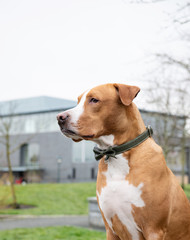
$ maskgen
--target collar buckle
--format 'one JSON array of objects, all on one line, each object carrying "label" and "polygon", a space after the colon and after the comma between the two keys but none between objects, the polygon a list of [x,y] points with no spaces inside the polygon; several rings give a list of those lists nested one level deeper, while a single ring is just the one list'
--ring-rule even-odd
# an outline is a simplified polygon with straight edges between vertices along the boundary
[{"label": "collar buckle", "polygon": [[151,126],[149,124],[147,127],[149,137],[151,137],[153,134],[153,130]]}]

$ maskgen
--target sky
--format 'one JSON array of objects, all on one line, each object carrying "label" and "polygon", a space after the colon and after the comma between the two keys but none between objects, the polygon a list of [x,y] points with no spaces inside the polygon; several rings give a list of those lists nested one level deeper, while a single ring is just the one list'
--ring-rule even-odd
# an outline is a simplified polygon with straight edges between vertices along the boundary
[{"label": "sky", "polygon": [[[0,0],[0,80],[1,86],[0,97],[0,101],[44,95],[69,99],[76,100],[78,95],[88,89],[100,84],[116,82],[139,86],[142,90],[141,97],[139,102],[144,104],[143,100],[146,93],[143,90],[146,85],[144,81],[148,73],[152,72],[152,55],[157,52],[166,49],[171,52],[175,51],[176,46],[171,43],[166,29],[168,14],[171,10],[175,9],[178,1],[173,0],[163,1],[151,4],[133,3],[127,0],[12,0]],[[178,52],[183,52],[180,46]]]}]

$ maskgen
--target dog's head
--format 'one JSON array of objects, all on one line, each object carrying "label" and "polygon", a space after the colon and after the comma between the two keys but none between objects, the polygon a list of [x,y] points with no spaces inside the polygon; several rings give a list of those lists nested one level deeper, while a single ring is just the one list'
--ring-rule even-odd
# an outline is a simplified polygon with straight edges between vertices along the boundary
[{"label": "dog's head", "polygon": [[127,116],[127,111],[132,103],[133,100],[136,96],[140,90],[138,87],[121,84],[105,84],[94,88],[84,93],[78,97],[78,105],[71,109],[58,114],[57,119],[58,119],[58,123],[63,134],[71,138],[75,141],[88,140],[93,140],[97,139],[102,136],[113,134],[117,134],[122,133],[126,127],[127,121],[129,120]]}]

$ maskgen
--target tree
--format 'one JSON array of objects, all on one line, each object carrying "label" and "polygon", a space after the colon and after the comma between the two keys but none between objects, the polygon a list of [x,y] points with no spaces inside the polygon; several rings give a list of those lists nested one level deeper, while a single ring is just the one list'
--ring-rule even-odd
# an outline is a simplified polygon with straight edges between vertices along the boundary
[{"label": "tree", "polygon": [[6,158],[8,167],[9,175],[9,179],[11,192],[12,198],[12,207],[15,208],[19,208],[19,206],[17,202],[16,194],[14,185],[14,181],[12,169],[11,160],[11,155],[13,152],[13,150],[11,150],[11,144],[10,140],[11,130],[13,123],[13,117],[14,107],[15,106],[11,105],[9,107],[9,115],[6,117],[2,117],[1,115],[0,122],[0,133],[1,137],[0,142],[5,146],[6,152]]},{"label": "tree", "polygon": [[[12,168],[11,159],[11,155],[16,151],[22,146],[24,142],[17,144],[19,143],[13,143],[11,140],[11,136],[13,131],[17,124],[17,121],[15,117],[15,113],[18,106],[15,105],[15,103],[10,101],[5,104],[5,106],[4,110],[3,107],[1,108],[5,111],[0,113],[0,142],[5,148],[5,156],[7,163],[9,175],[9,179],[11,192],[12,200],[12,207],[15,208],[19,208],[20,206],[17,201],[16,193],[14,185],[14,178]],[[25,139],[25,142],[30,140],[33,136]]]},{"label": "tree", "polygon": [[182,185],[184,188],[185,163],[185,152],[187,132],[187,121],[186,121],[189,116],[189,112],[187,110],[189,106],[189,101],[186,101],[189,97],[186,84],[181,84],[181,82],[173,81],[172,72],[169,72],[167,68],[163,65],[158,77],[151,81],[149,79],[149,86],[147,90],[148,99],[148,103],[153,105],[156,110],[163,113],[161,118],[159,115],[155,117],[155,123],[157,131],[156,134],[158,143],[162,146],[165,156],[166,160],[168,160],[172,153],[178,149],[180,153],[181,163],[181,167]]},{"label": "tree", "polygon": [[[174,140],[172,143],[171,139],[175,138],[175,131],[181,131],[181,141],[178,143],[181,148],[182,183],[184,187],[185,154],[186,138],[188,134],[190,126],[190,56],[189,58],[190,47],[189,43],[190,37],[190,4],[189,0],[181,0],[183,1],[173,2],[174,7],[165,11],[168,19],[167,25],[165,26],[165,32],[168,32],[168,37],[166,41],[168,40],[175,46],[174,51],[170,51],[166,48],[160,52],[154,53],[155,58],[156,70],[149,78],[149,85],[148,89],[149,97],[148,102],[153,104],[156,109],[165,113],[165,117],[162,123],[164,131],[158,132],[158,140],[162,146],[167,159],[169,153],[176,147]],[[148,4],[153,4],[161,2],[166,2],[169,0],[135,0],[131,3]],[[174,116],[178,116],[180,115],[185,116],[183,124],[179,125]],[[179,47],[184,49],[187,51],[179,51]],[[171,131],[168,131],[168,126]]]}]

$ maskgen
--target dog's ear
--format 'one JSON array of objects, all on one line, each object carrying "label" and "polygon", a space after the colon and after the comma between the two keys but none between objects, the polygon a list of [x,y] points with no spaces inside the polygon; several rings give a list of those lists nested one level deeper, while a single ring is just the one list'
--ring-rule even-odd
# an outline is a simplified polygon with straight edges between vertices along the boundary
[{"label": "dog's ear", "polygon": [[140,90],[140,88],[136,86],[131,86],[123,84],[116,84],[118,83],[114,84],[114,86],[118,92],[121,102],[125,105],[128,106],[132,103],[133,99],[136,97]]}]

